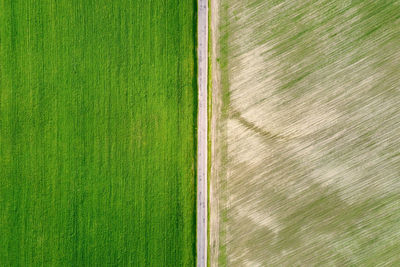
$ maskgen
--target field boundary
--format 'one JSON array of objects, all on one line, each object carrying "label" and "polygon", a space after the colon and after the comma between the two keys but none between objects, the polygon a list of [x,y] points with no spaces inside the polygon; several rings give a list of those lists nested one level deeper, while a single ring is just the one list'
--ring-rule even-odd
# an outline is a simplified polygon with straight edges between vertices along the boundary
[{"label": "field boundary", "polygon": [[208,198],[207,173],[208,170],[207,165],[208,139],[207,135],[208,131],[208,98],[207,94],[208,74],[208,0],[198,0],[198,14],[197,49],[198,63],[198,126],[197,177],[197,267],[207,267],[207,232],[207,224],[208,220],[207,215],[208,208],[207,207]]}]

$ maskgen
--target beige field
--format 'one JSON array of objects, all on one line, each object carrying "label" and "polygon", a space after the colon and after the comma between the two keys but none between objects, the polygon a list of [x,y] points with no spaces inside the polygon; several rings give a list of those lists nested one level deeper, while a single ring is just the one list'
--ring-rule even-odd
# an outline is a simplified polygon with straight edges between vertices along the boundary
[{"label": "beige field", "polygon": [[392,266],[400,261],[400,21],[400,1],[266,1],[212,0],[213,62],[212,160],[210,186],[210,265],[215,266]]}]

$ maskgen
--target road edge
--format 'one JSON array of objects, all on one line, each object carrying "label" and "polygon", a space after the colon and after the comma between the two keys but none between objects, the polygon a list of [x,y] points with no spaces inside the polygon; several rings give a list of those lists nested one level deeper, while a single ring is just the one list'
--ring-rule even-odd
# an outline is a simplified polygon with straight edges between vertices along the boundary
[{"label": "road edge", "polygon": [[207,227],[208,217],[207,210],[208,212],[207,204],[208,198],[207,194],[208,188],[207,183],[208,159],[207,161],[208,139],[207,135],[208,131],[208,107],[207,103],[208,99],[207,95],[208,73],[208,0],[198,0],[198,16],[197,34],[198,78],[198,135],[197,168],[197,258],[197,267],[207,267],[207,251],[208,247],[207,238]]}]

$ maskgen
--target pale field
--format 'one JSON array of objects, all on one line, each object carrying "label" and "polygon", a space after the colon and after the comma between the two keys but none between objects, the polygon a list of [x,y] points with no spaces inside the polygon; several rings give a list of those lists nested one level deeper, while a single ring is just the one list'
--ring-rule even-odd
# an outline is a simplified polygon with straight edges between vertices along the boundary
[{"label": "pale field", "polygon": [[211,135],[216,144],[212,147],[213,159],[210,196],[211,266],[392,266],[400,263],[400,11],[400,1],[266,1],[220,0],[218,15],[220,26],[213,29],[221,32],[214,50],[213,71],[221,71],[213,76],[213,96],[220,98],[213,100],[213,126],[218,128]]}]

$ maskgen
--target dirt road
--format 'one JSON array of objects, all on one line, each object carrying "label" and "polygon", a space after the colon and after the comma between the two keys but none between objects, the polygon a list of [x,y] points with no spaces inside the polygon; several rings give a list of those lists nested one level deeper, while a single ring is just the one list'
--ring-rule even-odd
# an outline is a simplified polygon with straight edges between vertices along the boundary
[{"label": "dirt road", "polygon": [[198,49],[197,53],[198,57],[198,150],[197,173],[197,267],[203,267],[207,266],[207,184],[207,134],[208,130],[207,107],[207,99],[208,51],[208,0],[198,0]]}]

